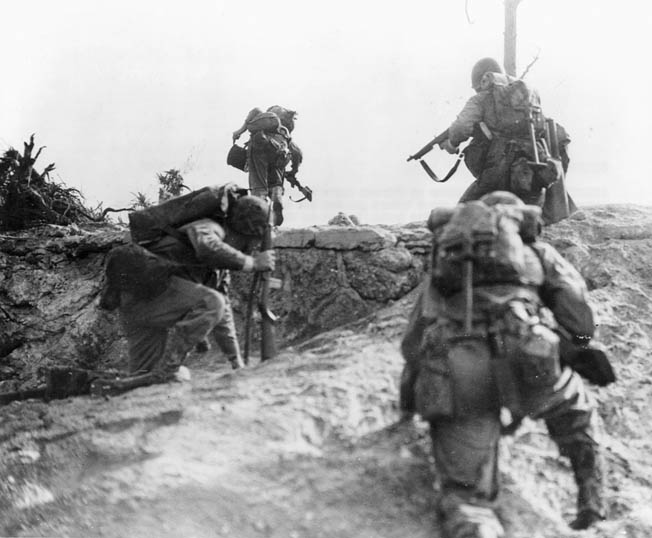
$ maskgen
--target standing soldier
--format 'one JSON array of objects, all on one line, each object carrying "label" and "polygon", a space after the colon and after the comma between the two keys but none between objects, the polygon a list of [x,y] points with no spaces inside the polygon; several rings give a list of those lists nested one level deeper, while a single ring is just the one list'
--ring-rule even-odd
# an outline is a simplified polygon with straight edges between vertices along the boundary
[{"label": "standing soldier", "polygon": [[[412,313],[401,347],[406,363],[401,377],[400,407],[406,420],[416,412],[429,422],[437,475],[441,485],[439,515],[447,538],[496,538],[505,534],[492,508],[498,492],[498,445],[501,434],[513,432],[524,416],[544,420],[562,455],[570,459],[578,489],[576,518],[571,524],[572,529],[583,529],[605,518],[602,490],[602,463],[596,428],[598,418],[594,403],[578,373],[568,366],[593,358],[598,361],[607,359],[588,344],[594,332],[593,315],[586,298],[587,291],[582,277],[553,247],[536,239],[540,229],[540,208],[523,204],[514,194],[498,191],[479,200],[463,203],[453,210],[433,210],[428,223],[433,233],[432,265]],[[587,376],[600,385],[613,381],[613,371],[590,367]]]},{"label": "standing soldier", "polygon": [[216,189],[206,188],[129,215],[132,239],[140,242],[114,249],[107,260],[107,284],[103,305],[118,307],[129,348],[129,372],[133,375],[148,374],[154,383],[175,379],[187,354],[212,332],[231,332],[230,339],[235,341],[235,328],[232,322],[216,330],[216,325],[225,321],[231,315],[228,299],[218,286],[210,285],[211,279],[220,270],[268,271],[274,268],[274,251],[270,250],[248,255],[260,242],[268,225],[269,204],[259,197],[238,195],[233,184]]},{"label": "standing soldier", "polygon": [[[245,131],[249,131],[251,136],[247,144],[247,166],[249,174],[249,187],[253,195],[271,200],[274,214],[274,223],[277,227],[283,223],[283,207],[284,179],[293,184],[303,157],[300,149],[293,141],[291,136],[294,129],[296,118],[296,112],[276,105],[269,108],[264,113],[260,108],[255,108],[250,111],[241,127],[233,133],[233,140],[234,144]],[[292,165],[290,171],[286,171],[288,165]]]},{"label": "standing soldier", "polygon": [[539,95],[521,80],[505,75],[497,61],[491,58],[483,58],[474,65],[471,75],[472,87],[476,93],[469,99],[448,130],[448,137],[438,145],[450,153],[457,153],[459,144],[472,137],[471,141],[464,151],[465,164],[476,179],[462,195],[460,202],[475,200],[492,191],[503,190],[515,193],[525,202],[542,206],[545,200],[546,189],[559,180],[569,164],[567,146],[570,140],[561,126],[554,124],[560,159],[551,158],[546,140],[546,123],[541,112]]}]

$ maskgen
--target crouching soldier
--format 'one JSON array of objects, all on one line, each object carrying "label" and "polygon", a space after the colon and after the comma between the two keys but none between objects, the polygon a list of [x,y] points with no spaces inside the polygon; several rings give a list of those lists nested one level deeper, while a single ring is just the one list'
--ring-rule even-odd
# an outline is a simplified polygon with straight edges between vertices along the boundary
[{"label": "crouching soldier", "polygon": [[[260,243],[270,219],[269,203],[257,197],[246,195],[232,183],[219,188],[208,187],[129,215],[133,243],[114,249],[109,255],[106,268],[107,284],[101,305],[118,307],[121,321],[127,338],[129,351],[129,372],[133,376],[154,382],[163,382],[174,379],[187,354],[210,334],[223,319],[232,319],[228,298],[213,281],[217,270],[268,271],[274,269],[274,250],[248,254]],[[234,332],[233,321],[225,325]],[[240,354],[232,356],[237,362]]]},{"label": "crouching soldier", "polygon": [[[416,412],[429,422],[437,475],[441,486],[439,514],[446,538],[491,538],[505,535],[492,507],[498,493],[498,447],[500,435],[514,431],[523,417],[543,419],[561,454],[570,459],[578,489],[576,518],[570,526],[581,530],[605,518],[602,490],[603,470],[596,429],[598,418],[595,405],[579,374],[571,367],[579,355],[593,356],[588,344],[595,330],[583,277],[552,247],[536,239],[540,229],[540,207],[525,205],[512,193],[496,192],[452,209],[433,210],[428,223],[433,233],[433,251],[431,268],[412,313],[401,347],[406,362],[401,378],[400,405],[405,420]],[[613,381],[613,372],[607,364],[606,368],[588,368],[594,382],[604,384]]]}]

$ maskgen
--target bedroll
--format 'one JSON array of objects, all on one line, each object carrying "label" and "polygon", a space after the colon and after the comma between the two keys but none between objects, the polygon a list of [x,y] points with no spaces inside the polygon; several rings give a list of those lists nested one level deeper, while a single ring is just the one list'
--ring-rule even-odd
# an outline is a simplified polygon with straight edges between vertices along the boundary
[{"label": "bedroll", "polygon": [[211,218],[219,222],[227,218],[229,209],[238,198],[247,193],[246,189],[242,189],[232,182],[221,186],[214,186],[206,187],[166,201],[160,204],[130,213],[128,217],[132,241],[143,244],[158,240],[171,228],[177,228],[193,221],[203,218]]}]

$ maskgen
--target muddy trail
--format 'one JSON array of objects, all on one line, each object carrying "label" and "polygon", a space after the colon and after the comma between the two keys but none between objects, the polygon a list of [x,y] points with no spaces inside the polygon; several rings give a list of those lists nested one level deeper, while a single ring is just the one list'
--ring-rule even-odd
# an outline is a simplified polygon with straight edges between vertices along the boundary
[{"label": "muddy trail", "polygon": [[[216,354],[191,358],[192,381],[143,388],[109,399],[78,397],[46,404],[38,401],[15,402],[0,409],[0,536],[22,536],[306,538],[440,537],[434,507],[437,482],[430,457],[427,427],[419,422],[397,429],[390,427],[396,419],[397,384],[402,362],[398,347],[415,292],[362,319],[284,349],[276,360],[233,373]],[[652,262],[652,209],[607,207],[582,211],[572,220],[547,230],[545,236],[583,271],[599,321],[599,340],[608,346],[619,378],[617,385],[594,390],[605,426],[609,520],[584,533],[572,532],[566,524],[573,518],[575,492],[569,464],[558,456],[541,423],[526,421],[513,437],[505,439],[501,450],[502,492],[499,509],[509,537],[649,538],[652,534],[652,408],[652,364],[649,359],[652,306],[649,267]]]}]

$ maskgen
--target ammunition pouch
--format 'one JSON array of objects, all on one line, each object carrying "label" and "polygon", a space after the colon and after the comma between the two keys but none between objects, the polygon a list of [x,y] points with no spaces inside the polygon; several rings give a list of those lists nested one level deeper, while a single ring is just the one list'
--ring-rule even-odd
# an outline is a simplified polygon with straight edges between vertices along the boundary
[{"label": "ammunition pouch", "polygon": [[536,306],[520,301],[511,301],[507,306],[506,311],[497,322],[498,328],[502,335],[504,343],[503,353],[508,357],[511,364],[513,373],[518,382],[522,392],[530,392],[530,389],[538,389],[553,386],[561,375],[560,352],[560,339],[553,329],[540,322]]}]

